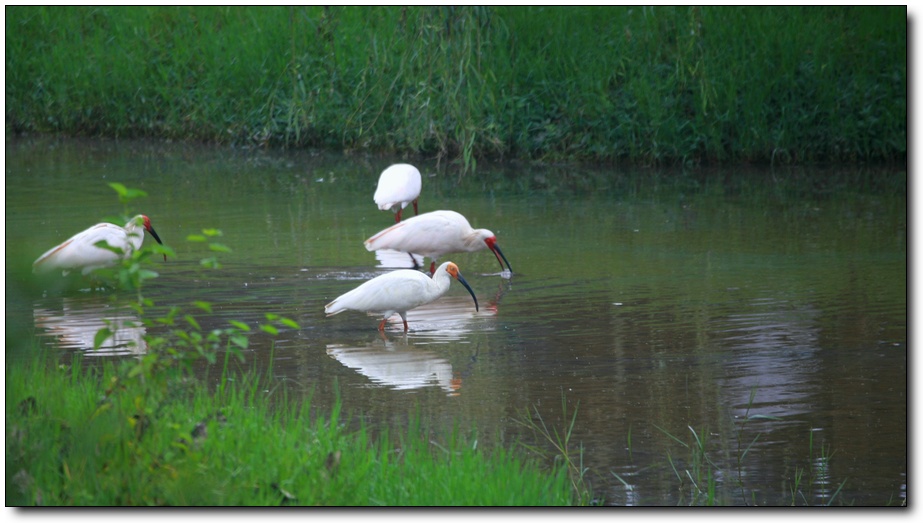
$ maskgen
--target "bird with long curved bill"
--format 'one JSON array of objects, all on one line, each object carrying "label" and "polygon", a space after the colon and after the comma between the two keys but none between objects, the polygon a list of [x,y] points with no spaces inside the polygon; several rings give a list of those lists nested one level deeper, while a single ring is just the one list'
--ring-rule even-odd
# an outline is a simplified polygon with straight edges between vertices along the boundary
[{"label": "bird with long curved bill", "polygon": [[336,298],[325,306],[325,311],[328,317],[350,310],[365,312],[371,315],[380,314],[382,318],[377,330],[383,332],[388,318],[398,313],[403,320],[404,332],[409,330],[406,315],[407,311],[434,301],[443,295],[449,288],[452,277],[460,282],[473,298],[476,310],[478,310],[477,298],[455,263],[448,261],[442,264],[431,277],[417,270],[405,269],[394,270],[376,277],[362,284],[356,288]]},{"label": "bird with long curved bill", "polygon": [[[473,252],[487,248],[494,254],[503,270],[505,261],[507,269],[512,273],[510,265],[501,251],[494,233],[486,229],[473,229],[466,218],[458,212],[447,210],[439,210],[418,215],[386,228],[366,240],[364,244],[368,251],[388,249],[431,258],[430,273],[434,274],[438,258],[446,254],[461,252]],[[413,267],[418,267],[415,258]]]},{"label": "bird with long curved bill", "polygon": [[77,234],[45,252],[33,262],[33,272],[44,273],[61,270],[65,275],[71,271],[80,271],[83,276],[97,269],[115,266],[120,260],[131,256],[133,252],[141,248],[145,231],[151,235],[159,244],[164,245],[147,216],[139,214],[130,219],[124,227],[109,223],[99,223]]}]

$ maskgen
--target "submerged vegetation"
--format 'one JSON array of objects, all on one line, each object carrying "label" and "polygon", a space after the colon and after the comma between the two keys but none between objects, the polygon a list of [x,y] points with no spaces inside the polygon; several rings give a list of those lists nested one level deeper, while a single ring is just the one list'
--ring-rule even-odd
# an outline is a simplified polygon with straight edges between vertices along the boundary
[{"label": "submerged vegetation", "polygon": [[907,145],[907,12],[905,6],[658,7],[341,7],[54,7],[10,6],[6,18],[6,130],[112,137],[148,137],[260,146],[311,147],[426,155],[474,169],[478,159],[695,164],[710,162],[906,162]]}]

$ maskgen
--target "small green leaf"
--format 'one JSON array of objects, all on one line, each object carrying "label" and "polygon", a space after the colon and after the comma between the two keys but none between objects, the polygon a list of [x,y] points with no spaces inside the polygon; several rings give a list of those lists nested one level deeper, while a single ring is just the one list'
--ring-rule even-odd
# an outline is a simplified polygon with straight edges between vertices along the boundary
[{"label": "small green leaf", "polygon": [[106,340],[114,334],[108,327],[103,327],[97,331],[94,337],[94,350],[98,350]]},{"label": "small green leaf", "polygon": [[138,189],[131,189],[120,183],[117,182],[113,182],[108,184],[111,188],[117,192],[119,197],[120,202],[125,203],[138,198],[148,196],[145,191]]},{"label": "small green leaf", "polygon": [[209,258],[205,258],[200,261],[200,263],[203,267],[208,268],[215,269],[219,269],[221,266],[215,257],[211,257]]},{"label": "small green leaf", "polygon": [[200,301],[196,301],[195,300],[194,305],[199,308],[206,312],[211,313],[212,311],[212,307],[210,302]]},{"label": "small green leaf", "polygon": [[201,330],[201,326],[199,324],[195,319],[195,318],[188,314],[184,316],[184,317],[187,322],[197,330]]},{"label": "small green leaf", "polygon": [[118,193],[120,197],[126,195],[128,191],[126,187],[122,184],[117,182],[112,182],[107,184]]},{"label": "small green leaf", "polygon": [[117,247],[110,246],[106,240],[101,240],[94,243],[93,245],[98,248],[104,249],[112,252],[120,256],[124,254],[124,252],[121,248]]},{"label": "small green leaf", "polygon": [[138,189],[129,189],[125,196],[126,200],[130,200],[135,199],[141,197],[145,197],[148,195],[145,191]]},{"label": "small green leaf", "polygon": [[294,329],[300,329],[300,325],[296,322],[295,321],[284,317],[279,320],[282,324]]},{"label": "small green leaf", "polygon": [[221,236],[222,236],[222,231],[219,229],[209,228],[211,229],[204,229],[202,230],[205,235],[210,237]]},{"label": "small green leaf", "polygon": [[216,243],[210,243],[208,248],[212,251],[217,252],[223,252],[227,253],[232,252],[230,248],[222,244]]},{"label": "small green leaf", "polygon": [[206,237],[202,235],[196,235],[191,235],[187,236],[187,241],[194,242],[204,242],[206,241]]},{"label": "small green leaf", "polygon": [[251,330],[249,326],[246,324],[242,322],[234,320],[229,320],[229,322],[240,330],[245,332],[249,332]]},{"label": "small green leaf", "polygon": [[138,271],[138,276],[143,280],[156,278],[160,275],[157,272],[145,269],[141,269],[143,270]]},{"label": "small green leaf", "polygon": [[271,325],[260,325],[260,329],[268,333],[273,335],[277,335],[279,331],[278,330],[278,329]]},{"label": "small green leaf", "polygon": [[243,349],[247,349],[249,341],[247,337],[242,335],[235,335],[230,338],[230,341],[234,344]]},{"label": "small green leaf", "polygon": [[171,248],[167,246],[158,244],[155,244],[148,248],[152,254],[161,254],[166,256],[175,258],[176,256],[175,251]]}]

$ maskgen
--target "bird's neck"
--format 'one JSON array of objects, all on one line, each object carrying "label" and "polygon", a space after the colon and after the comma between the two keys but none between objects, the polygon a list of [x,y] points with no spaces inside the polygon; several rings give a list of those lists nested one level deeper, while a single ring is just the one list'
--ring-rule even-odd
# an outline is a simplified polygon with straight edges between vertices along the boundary
[{"label": "bird's neck", "polygon": [[442,270],[437,270],[432,279],[435,284],[440,292],[445,292],[450,285],[450,275],[446,271]]},{"label": "bird's neck", "polygon": [[481,249],[484,247],[483,240],[484,236],[480,230],[472,230],[472,232],[465,236],[463,240],[463,244],[468,252],[473,252]]}]

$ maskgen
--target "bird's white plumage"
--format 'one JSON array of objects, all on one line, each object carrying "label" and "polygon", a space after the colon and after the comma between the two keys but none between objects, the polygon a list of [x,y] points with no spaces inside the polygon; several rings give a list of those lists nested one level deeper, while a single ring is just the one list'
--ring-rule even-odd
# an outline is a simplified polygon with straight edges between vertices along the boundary
[{"label": "bird's white plumage", "polygon": [[413,202],[416,215],[417,210],[416,202],[420,194],[422,185],[421,174],[417,168],[408,164],[395,164],[384,170],[380,175],[376,191],[373,198],[380,210],[391,210],[397,213],[396,220],[400,221],[400,211]]},{"label": "bird's white plumage", "polygon": [[486,229],[474,229],[463,215],[454,211],[446,210],[438,210],[412,217],[385,229],[366,240],[364,244],[368,251],[377,251],[383,249],[389,249],[408,253],[412,253],[431,258],[433,265],[444,254],[462,252],[473,252],[488,248],[500,259],[499,250],[496,246],[494,233]]},{"label": "bird's white plumage", "polygon": [[[33,272],[43,272],[62,271],[66,273],[72,270],[79,270],[83,276],[97,269],[114,266],[120,259],[121,255],[96,245],[104,240],[110,247],[121,249],[123,256],[128,256],[142,245],[145,229],[151,226],[144,215],[137,215],[124,227],[109,223],[99,223],[73,236],[64,242],[48,250],[33,263]],[[150,228],[158,242],[160,241]]]},{"label": "bird's white plumage", "polygon": [[349,310],[365,312],[372,314],[380,314],[383,318],[378,330],[383,330],[385,320],[394,314],[399,314],[404,322],[405,330],[407,329],[406,312],[419,306],[434,301],[445,293],[450,285],[450,278],[455,277],[468,289],[477,304],[476,298],[454,263],[446,261],[436,270],[432,278],[418,271],[409,269],[400,269],[383,274],[372,279],[333,300],[324,307],[328,317]]}]

